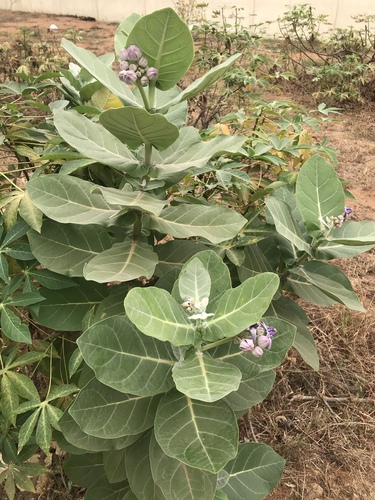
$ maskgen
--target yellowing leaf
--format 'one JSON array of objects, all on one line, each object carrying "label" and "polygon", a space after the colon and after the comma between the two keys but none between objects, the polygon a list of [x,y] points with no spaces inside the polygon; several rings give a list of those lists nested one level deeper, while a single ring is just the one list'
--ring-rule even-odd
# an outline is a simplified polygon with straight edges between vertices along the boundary
[{"label": "yellowing leaf", "polygon": [[119,108],[123,107],[123,105],[119,98],[105,87],[98,90],[92,95],[91,100],[91,104],[104,110],[112,108]]},{"label": "yellowing leaf", "polygon": [[214,125],[215,129],[211,132],[211,135],[220,135],[218,134],[231,135],[230,132],[230,131],[227,125],[218,123]]}]

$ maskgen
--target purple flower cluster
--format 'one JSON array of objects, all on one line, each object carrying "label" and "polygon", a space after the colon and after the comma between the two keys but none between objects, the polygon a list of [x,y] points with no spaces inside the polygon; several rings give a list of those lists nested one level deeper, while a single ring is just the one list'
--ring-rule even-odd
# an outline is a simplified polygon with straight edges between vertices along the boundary
[{"label": "purple flower cluster", "polygon": [[148,62],[146,58],[142,56],[142,51],[137,45],[132,45],[127,48],[120,49],[120,69],[119,76],[121,80],[128,84],[135,84],[139,80],[140,84],[144,87],[148,86],[150,80],[156,80],[158,76],[158,70],[153,67],[148,67]]},{"label": "purple flower cluster", "polygon": [[343,215],[343,221],[347,221],[347,218],[348,220],[350,214],[352,213],[352,209],[349,207],[345,207]]},{"label": "purple flower cluster", "polygon": [[240,349],[246,352],[250,352],[256,357],[261,357],[266,347],[269,351],[272,346],[272,338],[277,332],[275,328],[270,326],[266,325],[264,321],[260,321],[259,324],[252,325],[245,330],[251,334],[251,338],[243,338],[240,343]]}]

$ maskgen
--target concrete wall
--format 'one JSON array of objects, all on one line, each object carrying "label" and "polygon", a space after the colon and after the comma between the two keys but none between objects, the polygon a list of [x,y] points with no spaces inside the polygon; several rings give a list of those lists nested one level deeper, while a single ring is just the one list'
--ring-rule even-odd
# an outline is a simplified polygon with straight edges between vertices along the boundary
[{"label": "concrete wall", "polygon": [[[172,0],[78,0],[0,0],[0,9],[5,9],[19,11],[48,13],[56,15],[68,15],[89,16],[101,21],[112,22],[120,22],[132,12],[143,14],[149,13],[157,9],[174,5]],[[272,0],[236,0],[236,2],[230,2],[226,5],[234,4],[240,8],[245,8],[241,15],[245,18],[243,22],[244,26],[258,22],[275,20],[287,10],[287,5],[291,5],[303,3],[309,3],[316,8],[317,13],[327,14],[333,27],[346,27],[354,24],[351,16],[358,14],[375,14],[375,0],[310,0]],[[217,9],[226,3],[222,0],[206,0],[210,3],[205,13],[209,16],[212,10]],[[203,0],[196,0],[197,4]]]}]

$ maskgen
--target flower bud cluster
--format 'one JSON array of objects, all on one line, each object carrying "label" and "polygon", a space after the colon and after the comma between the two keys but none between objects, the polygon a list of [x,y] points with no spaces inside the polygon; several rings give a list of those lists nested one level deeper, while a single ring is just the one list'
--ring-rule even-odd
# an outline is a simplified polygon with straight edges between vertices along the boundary
[{"label": "flower bud cluster", "polygon": [[156,80],[158,76],[158,70],[153,67],[148,67],[148,62],[146,58],[142,56],[142,51],[137,45],[132,45],[127,48],[120,49],[120,67],[119,78],[128,84],[135,84],[138,80],[143,87],[145,87],[149,85],[150,80]]},{"label": "flower bud cluster", "polygon": [[208,304],[208,296],[200,301],[195,301],[195,299],[190,299],[182,303],[182,307],[188,312],[192,312],[195,313],[188,317],[191,320],[200,320],[205,321],[208,317],[213,316],[213,313],[206,313],[206,308]]},{"label": "flower bud cluster", "polygon": [[352,212],[352,209],[349,207],[345,207],[344,212],[342,215],[336,216],[326,217],[326,222],[324,222],[324,225],[331,229],[338,227],[341,227],[343,223],[344,222],[348,220],[349,216]]},{"label": "flower bud cluster", "polygon": [[269,351],[272,346],[272,339],[276,332],[275,328],[267,325],[262,321],[259,322],[261,323],[252,325],[245,330],[250,333],[251,337],[243,338],[240,343],[240,349],[245,352],[251,352],[252,356],[259,357],[263,356],[264,350],[266,347]]}]

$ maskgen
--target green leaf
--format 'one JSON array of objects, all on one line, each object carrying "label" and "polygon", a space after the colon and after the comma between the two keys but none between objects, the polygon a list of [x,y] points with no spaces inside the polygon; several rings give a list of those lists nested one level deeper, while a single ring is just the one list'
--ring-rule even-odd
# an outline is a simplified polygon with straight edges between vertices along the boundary
[{"label": "green leaf", "polygon": [[16,424],[16,412],[19,405],[19,398],[17,393],[6,373],[5,373],[1,380],[1,410],[3,415],[6,419],[14,425]]},{"label": "green leaf", "polygon": [[139,19],[141,17],[138,13],[133,13],[123,21],[119,25],[116,30],[114,39],[115,51],[118,55],[121,49],[127,47],[127,40],[128,36],[134,25]]},{"label": "green leaf", "polygon": [[211,358],[198,350],[194,355],[181,362],[177,363],[173,370],[173,379],[178,390],[190,398],[201,401],[210,402],[218,401],[230,393],[238,389],[242,376],[241,371],[236,367],[220,360]]},{"label": "green leaf", "polygon": [[107,187],[97,186],[107,203],[115,205],[119,205],[123,207],[144,210],[158,216],[163,208],[169,202],[158,199],[154,196],[142,191],[133,191],[123,190]]},{"label": "green leaf", "polygon": [[297,178],[296,189],[296,197],[297,205],[309,233],[314,236],[319,235],[324,227],[322,221],[326,222],[326,217],[336,217],[344,212],[345,196],[344,190],[335,170],[325,159],[317,155],[315,155],[305,162],[301,168]]},{"label": "green leaf", "polygon": [[119,450],[114,450],[103,452],[103,462],[105,473],[109,483],[117,483],[126,480],[127,476],[125,466],[125,449],[121,449]]},{"label": "green leaf", "polygon": [[150,442],[151,432],[147,432],[137,441],[132,445],[126,449],[126,460],[125,458],[127,476],[132,490],[135,494],[138,500],[163,500],[166,498],[162,494],[159,487],[155,483],[151,472],[150,457]]},{"label": "green leaf", "polygon": [[77,280],[77,283],[81,286],[72,288],[60,290],[50,290],[43,288],[39,289],[40,293],[46,300],[41,303],[37,310],[33,311],[33,316],[41,325],[61,331],[77,331],[82,329],[82,321],[88,311],[100,303],[105,298],[109,291],[107,286]]},{"label": "green leaf", "polygon": [[155,287],[143,288],[145,289],[135,288],[129,291],[125,299],[124,304],[126,313],[130,319],[142,333],[160,340],[170,342],[176,346],[195,344],[195,332],[191,323],[188,319],[181,305],[176,302],[167,291]]},{"label": "green leaf", "polygon": [[120,392],[146,396],[168,391],[173,385],[171,371],[175,361],[173,354],[168,344],[146,336],[137,330],[127,317],[121,316],[114,316],[93,325],[79,338],[77,342],[86,363],[93,369],[98,380],[104,384]]},{"label": "green leaf", "polygon": [[77,454],[85,453],[84,449],[91,452],[107,451],[121,449],[130,445],[141,436],[137,434],[114,439],[106,439],[89,435],[83,431],[69,413],[67,410],[60,420],[59,425],[64,436],[69,444],[74,445],[72,449],[61,446],[62,448],[70,453]]},{"label": "green leaf", "polygon": [[299,250],[304,251],[311,255],[311,248],[304,238],[297,224],[293,218],[290,207],[283,201],[275,197],[270,196],[266,201],[266,205],[272,216],[277,232],[289,241]]},{"label": "green leaf", "polygon": [[102,384],[93,378],[81,391],[73,404],[69,410],[70,414],[85,433],[104,439],[113,439],[128,435],[138,434],[150,428],[153,424],[158,403],[160,399],[160,395],[146,397],[120,393]]},{"label": "green leaf", "polygon": [[[167,500],[212,500],[216,485],[216,475],[200,469],[187,466],[186,464],[165,454],[158,444],[154,436],[152,435],[149,449],[152,473],[152,477],[163,493],[163,498]],[[148,497],[138,497],[144,500],[148,500]]]},{"label": "green leaf", "polygon": [[54,123],[59,133],[64,140],[83,155],[105,165],[110,166],[119,171],[131,175],[143,175],[147,172],[147,168],[142,166],[125,144],[124,144],[103,127],[94,123],[83,115],[73,112],[59,110],[54,112]]},{"label": "green leaf", "polygon": [[34,384],[31,379],[21,373],[16,372],[8,371],[7,376],[11,382],[15,390],[22,398],[30,400],[39,400],[39,395],[37,390]]},{"label": "green leaf", "polygon": [[213,500],[228,500],[228,498],[226,494],[221,490],[216,490],[215,494],[213,498]]},{"label": "green leaf", "polygon": [[88,490],[85,495],[85,500],[137,500],[133,493],[131,491],[128,482],[126,481],[120,483],[110,484],[104,475],[91,487]]},{"label": "green leaf", "polygon": [[155,418],[155,436],[164,453],[192,467],[216,473],[232,458],[236,456],[238,443],[238,430],[235,415],[225,402],[219,401],[208,403],[192,400],[179,392],[172,390],[161,399]]},{"label": "green leaf", "polygon": [[235,54],[229,58],[224,62],[216,66],[209,71],[203,76],[197,79],[176,97],[163,106],[157,109],[156,111],[163,113],[172,106],[173,106],[185,100],[189,100],[203,90],[207,89],[223,76],[226,72],[241,56],[241,54]]},{"label": "green leaf", "polygon": [[7,283],[9,280],[9,267],[8,262],[5,256],[1,253],[0,256],[0,277],[3,281]]},{"label": "green leaf", "polygon": [[316,258],[321,259],[344,258],[344,257],[349,258],[358,255],[371,249],[375,242],[375,222],[371,221],[361,221],[359,222],[347,221],[340,227],[332,230],[326,240],[322,242],[316,251]]},{"label": "green leaf", "polygon": [[26,352],[20,356],[14,361],[8,365],[6,367],[10,369],[15,367],[19,367],[34,363],[41,360],[42,359],[46,356],[46,352],[29,351],[31,352]]},{"label": "green leaf", "polygon": [[268,371],[280,365],[289,349],[293,344],[296,327],[285,321],[272,317],[263,317],[264,323],[276,328],[277,332],[272,341],[272,349],[266,350],[261,358],[257,358],[250,353],[247,353],[240,350],[238,343],[233,342],[222,344],[209,352],[214,358],[219,359],[227,363],[233,364],[240,369],[245,379],[255,376],[262,372]]},{"label": "green leaf", "polygon": [[173,9],[168,7],[144,16],[139,19],[128,36],[127,45],[136,45],[142,49],[143,55],[148,61],[150,67],[154,67],[158,69],[158,75],[156,86],[162,90],[167,90],[173,87],[184,75],[192,63],[194,56],[194,46],[192,37],[189,28],[180,18]]},{"label": "green leaf", "polygon": [[33,204],[27,191],[24,191],[24,194],[19,206],[19,212],[20,216],[24,219],[31,228],[38,232],[40,232],[42,226],[43,218],[43,212]]},{"label": "green leaf", "polygon": [[14,258],[15,259],[25,261],[30,260],[34,260],[34,257],[32,253],[28,244],[24,243],[16,243],[11,246],[12,247],[7,248],[3,248],[2,251],[9,256]]},{"label": "green leaf", "polygon": [[246,499],[257,500],[261,500],[267,496],[277,484],[280,479],[284,466],[285,460],[276,453],[267,445],[255,443],[245,443],[239,445],[239,452],[235,459],[228,463],[224,469],[229,476],[225,485],[221,490],[232,500],[242,500]]},{"label": "green leaf", "polygon": [[141,240],[134,240],[128,237],[123,243],[116,243],[109,249],[104,251],[90,260],[84,267],[84,277],[88,280],[92,280],[101,283],[107,283],[111,281],[119,281],[121,282],[133,280],[143,276],[149,279],[152,277],[157,261],[157,256],[153,251],[153,247]]},{"label": "green leaf", "polygon": [[[143,216],[144,223],[145,227],[159,231],[159,232],[168,234],[177,238],[187,238],[193,236],[200,236],[208,240],[213,243],[219,243],[234,238],[246,222],[245,218],[236,212],[225,207],[219,206],[203,206],[182,204],[182,205],[167,208],[162,211],[159,216]],[[225,225],[222,224],[225,219]]]},{"label": "green leaf", "polygon": [[88,488],[96,483],[105,473],[103,463],[103,457],[101,453],[89,453],[91,454],[79,455],[70,455],[64,463],[64,472],[72,482],[82,487]]},{"label": "green leaf", "polygon": [[207,319],[203,337],[206,340],[215,341],[224,337],[231,337],[238,334],[249,326],[258,322],[268,307],[279,286],[279,279],[277,275],[273,273],[263,273],[247,280],[235,289],[227,290],[221,297],[219,301],[215,302],[212,308],[209,306],[207,310],[215,315]]},{"label": "green leaf", "polygon": [[177,268],[181,269],[185,263],[197,253],[207,249],[203,244],[188,240],[185,241],[173,240],[163,244],[155,245],[154,250],[158,257],[159,261],[156,267],[155,273],[158,277],[162,276],[172,269],[177,267]]},{"label": "green leaf", "polygon": [[30,332],[28,326],[22,323],[19,317],[6,307],[1,307],[1,326],[3,334],[10,339],[17,342],[23,342],[31,345],[31,337]]},{"label": "green leaf", "polygon": [[48,419],[50,423],[51,426],[55,429],[59,431],[61,431],[61,429],[58,423],[61,418],[63,415],[63,411],[59,408],[55,406],[49,404],[45,406],[47,413]]},{"label": "green leaf", "polygon": [[14,500],[15,494],[15,483],[13,475],[8,472],[8,475],[4,485],[4,488],[5,492],[10,500]]},{"label": "green leaf", "polygon": [[41,409],[40,407],[32,413],[22,425],[19,430],[18,439],[18,453],[22,452],[21,451],[28,442],[30,438],[38,419]]},{"label": "green leaf", "polygon": [[44,405],[40,413],[39,419],[36,430],[36,441],[39,446],[46,454],[48,456],[50,451],[49,450],[51,445],[52,437],[52,432],[48,415],[47,411]]},{"label": "green leaf", "polygon": [[78,390],[77,386],[73,384],[62,384],[52,388],[52,389],[46,396],[46,401],[51,401],[58,398],[64,398],[74,393]]},{"label": "green leaf", "polygon": [[16,241],[26,234],[29,229],[29,225],[26,222],[22,221],[18,221],[11,227],[4,238],[4,239],[1,245],[1,248],[8,246],[12,243]]},{"label": "green leaf", "polygon": [[91,192],[96,185],[90,182],[74,177],[58,174],[52,174],[45,176],[36,178],[27,183],[27,189],[34,204],[40,208],[46,216],[61,223],[92,224],[109,224],[111,218],[119,212],[119,207],[113,207],[107,204],[101,195]]},{"label": "green leaf", "polygon": [[[67,224],[61,224],[51,220],[46,220],[43,225],[41,232],[29,231],[28,236],[32,251],[35,257],[40,263],[51,271],[72,277],[77,276],[82,276],[85,264],[93,258],[111,247],[112,243],[107,231],[102,226],[91,224],[87,225]],[[61,281],[53,282],[47,279],[48,284],[47,288],[59,289],[64,287],[57,286]]]},{"label": "green leaf", "polygon": [[46,288],[53,290],[57,290],[61,289],[74,287],[78,285],[68,277],[53,272],[48,269],[33,269],[32,271],[28,270],[28,275],[32,278],[36,280],[38,283]]},{"label": "green leaf", "polygon": [[127,144],[130,148],[134,149],[144,144],[151,145],[160,151],[164,150],[174,143],[179,135],[178,128],[167,120],[162,114],[151,114],[144,109],[139,108],[123,107],[125,108],[110,109],[101,113],[99,120],[106,129],[123,143]]},{"label": "green leaf", "polygon": [[190,301],[193,299],[195,303],[199,302],[210,297],[211,285],[211,280],[209,272],[205,268],[201,261],[197,258],[192,258],[183,268],[179,276],[178,285],[180,297],[185,301]]},{"label": "green leaf", "polygon": [[306,325],[309,323],[309,319],[302,308],[294,301],[288,297],[281,297],[277,300],[272,302],[266,314],[270,316],[276,316],[296,326],[297,330],[294,338],[293,346],[299,353],[305,362],[315,370],[319,370],[319,359],[317,349],[312,334]]},{"label": "green leaf", "polygon": [[224,400],[235,412],[244,411],[263,401],[273,388],[276,374],[273,370],[263,372],[256,376],[250,376],[241,380],[238,390],[227,395]]},{"label": "green leaf", "polygon": [[336,267],[323,262],[312,261],[306,262],[300,267],[291,269],[290,272],[292,276],[300,276],[307,281],[319,289],[331,299],[342,304],[351,309],[363,312],[365,312],[365,309],[354,292],[350,282],[346,275]]},{"label": "green leaf", "polygon": [[35,490],[33,482],[25,475],[20,471],[18,471],[15,467],[13,470],[14,477],[15,483],[16,481],[17,486],[23,490],[31,492],[35,492]]},{"label": "green leaf", "polygon": [[127,105],[139,107],[139,105],[136,101],[129,87],[119,79],[118,75],[96,56],[85,49],[76,46],[68,40],[63,38],[61,44],[64,49],[83,67],[97,80],[100,82],[123,101]]}]

